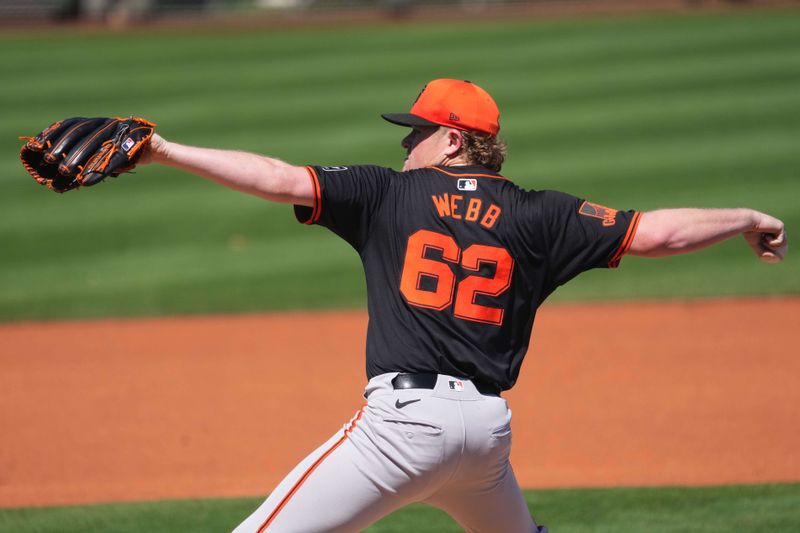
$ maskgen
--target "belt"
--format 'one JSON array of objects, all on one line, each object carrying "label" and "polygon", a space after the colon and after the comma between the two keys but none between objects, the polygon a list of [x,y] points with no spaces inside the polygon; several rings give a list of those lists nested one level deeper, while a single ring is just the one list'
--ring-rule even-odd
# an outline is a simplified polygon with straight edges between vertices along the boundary
[{"label": "belt", "polygon": [[[437,382],[438,374],[432,373],[399,373],[391,382],[395,390],[402,389],[433,389]],[[479,393],[483,394],[498,395],[501,393],[500,387],[489,383],[477,380],[465,380],[473,383]]]}]

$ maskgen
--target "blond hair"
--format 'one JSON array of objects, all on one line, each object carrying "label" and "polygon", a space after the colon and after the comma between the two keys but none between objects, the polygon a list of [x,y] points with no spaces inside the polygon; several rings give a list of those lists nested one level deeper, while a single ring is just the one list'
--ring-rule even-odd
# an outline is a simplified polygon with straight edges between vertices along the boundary
[{"label": "blond hair", "polygon": [[507,146],[504,140],[497,137],[482,134],[474,132],[461,131],[463,142],[463,150],[471,163],[481,165],[492,171],[499,172],[505,159],[507,152]]}]

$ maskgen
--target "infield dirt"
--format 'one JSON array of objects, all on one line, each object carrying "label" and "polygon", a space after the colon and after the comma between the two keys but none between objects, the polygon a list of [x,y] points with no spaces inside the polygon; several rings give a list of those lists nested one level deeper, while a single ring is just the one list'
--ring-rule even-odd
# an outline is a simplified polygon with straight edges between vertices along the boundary
[{"label": "infield dirt", "polygon": [[[0,506],[7,507],[153,499],[267,494],[292,466],[344,424],[363,403],[365,312],[341,312],[12,324],[0,326],[0,428]],[[762,483],[800,480],[800,361],[796,344],[800,327],[800,298],[755,300],[547,305],[540,311],[530,351],[516,388],[506,395],[514,412],[514,468],[523,487]]]}]

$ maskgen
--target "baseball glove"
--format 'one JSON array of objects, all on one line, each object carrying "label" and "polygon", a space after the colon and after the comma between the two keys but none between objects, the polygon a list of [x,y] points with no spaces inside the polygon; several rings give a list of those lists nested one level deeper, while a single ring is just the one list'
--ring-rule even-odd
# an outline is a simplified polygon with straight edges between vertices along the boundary
[{"label": "baseball glove", "polygon": [[83,186],[92,186],[111,176],[115,177],[134,168],[144,146],[152,137],[156,125],[141,118],[129,118],[111,117],[93,118],[75,117],[56,122],[34,137],[19,137],[27,142],[20,151],[20,157],[25,168],[38,183],[46,186],[56,192],[61,193]]}]

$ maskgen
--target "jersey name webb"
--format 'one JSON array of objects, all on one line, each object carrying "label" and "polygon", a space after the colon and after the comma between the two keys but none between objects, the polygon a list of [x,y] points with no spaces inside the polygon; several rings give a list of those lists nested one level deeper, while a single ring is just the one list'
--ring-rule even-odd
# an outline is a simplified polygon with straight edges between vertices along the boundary
[{"label": "jersey name webb", "polygon": [[474,197],[465,199],[463,195],[443,193],[442,195],[432,195],[431,197],[439,217],[448,217],[458,220],[464,220],[468,222],[478,222],[487,229],[491,229],[495,224],[502,212],[501,208],[495,204],[491,204],[484,209],[483,202],[480,198]]}]

